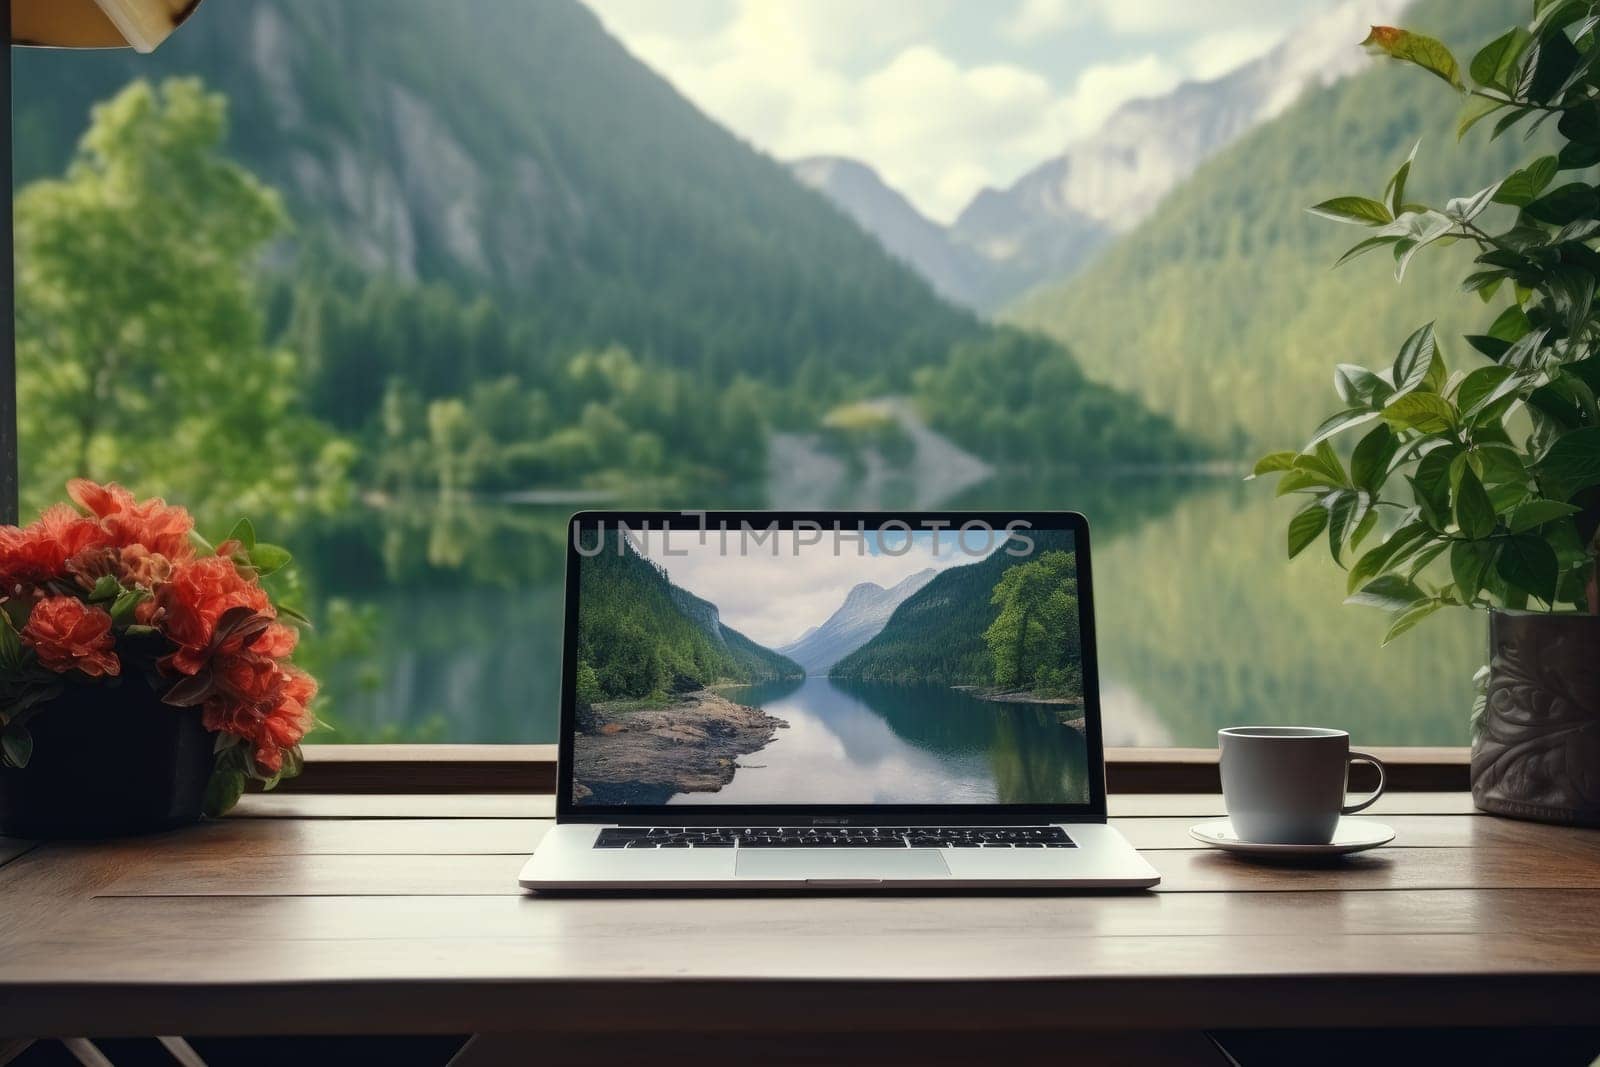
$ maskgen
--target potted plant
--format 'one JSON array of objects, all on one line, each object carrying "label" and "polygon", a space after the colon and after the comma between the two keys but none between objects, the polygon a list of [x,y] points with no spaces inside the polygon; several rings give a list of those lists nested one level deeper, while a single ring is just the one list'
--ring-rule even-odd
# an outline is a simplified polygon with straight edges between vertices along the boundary
[{"label": "potted plant", "polygon": [[139,502],[119,485],[74,480],[67,489],[78,508],[57,504],[28,527],[0,526],[0,833],[24,837],[102,836],[167,828],[230,809],[251,777],[270,787],[300,771],[300,740],[316,723],[309,709],[316,683],[289,663],[303,617],[270,599],[260,580],[290,562],[285,549],[258,541],[245,519],[215,548],[194,532],[189,512],[156,499]]},{"label": "potted plant", "polygon": [[1393,252],[1397,279],[1422,248],[1465,242],[1476,255],[1462,288],[1488,305],[1484,332],[1464,338],[1476,356],[1447,363],[1430,324],[1414,330],[1389,367],[1337,366],[1333,382],[1342,407],[1323,421],[1302,450],[1269,453],[1256,464],[1253,476],[1278,472],[1278,493],[1309,497],[1287,525],[1291,558],[1324,535],[1335,560],[1348,568],[1349,601],[1393,611],[1385,644],[1439,610],[1463,606],[1489,612],[1489,664],[1479,672],[1471,770],[1474,801],[1485,811],[1556,822],[1600,825],[1600,613],[1596,531],[1600,518],[1600,310],[1596,290],[1600,274],[1600,196],[1589,180],[1600,157],[1600,50],[1593,4],[1539,1],[1531,25],[1512,27],[1477,51],[1467,68],[1470,89],[1449,49],[1437,40],[1391,27],[1373,27],[1367,47],[1429,71],[1466,97],[1459,135],[1493,116],[1491,139],[1521,126],[1552,128],[1560,146],[1489,186],[1431,208],[1407,197],[1408,158],[1389,181],[1383,197],[1342,196],[1314,206],[1313,213],[1370,230],[1339,262],[1382,248]]}]

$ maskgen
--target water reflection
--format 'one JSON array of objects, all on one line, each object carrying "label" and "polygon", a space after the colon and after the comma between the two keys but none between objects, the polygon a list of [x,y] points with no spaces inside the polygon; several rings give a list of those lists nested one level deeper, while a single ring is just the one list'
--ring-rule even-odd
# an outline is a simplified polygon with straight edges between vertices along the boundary
[{"label": "water reflection", "polygon": [[[1092,529],[1107,744],[1213,745],[1216,728],[1229,723],[1313,722],[1350,729],[1361,744],[1465,744],[1472,672],[1483,659],[1483,618],[1466,612],[1441,613],[1385,650],[1378,648],[1385,618],[1369,609],[1342,606],[1343,574],[1319,558],[1285,562],[1282,527],[1289,505],[1233,476],[1206,478],[1170,476],[1110,481],[1029,479],[989,482],[950,505],[973,508],[1071,508],[1088,514]],[[556,735],[566,507],[485,505],[434,501],[365,511],[296,538],[320,620],[334,597],[371,610],[374,616],[364,649],[323,628],[308,637],[307,650],[324,679],[341,732],[328,740],[420,738],[466,742],[549,742]],[[879,725],[917,747],[919,726],[890,712]],[[729,498],[711,503],[735,505],[761,502]]]},{"label": "water reflection", "polygon": [[743,758],[733,782],[715,794],[681,794],[674,803],[842,803],[1082,803],[1087,801],[1086,753],[1081,732],[1061,724],[1053,707],[989,703],[945,687],[874,685],[813,677],[800,684],[735,687],[728,692],[733,700],[763,708],[789,723],[765,749]]}]

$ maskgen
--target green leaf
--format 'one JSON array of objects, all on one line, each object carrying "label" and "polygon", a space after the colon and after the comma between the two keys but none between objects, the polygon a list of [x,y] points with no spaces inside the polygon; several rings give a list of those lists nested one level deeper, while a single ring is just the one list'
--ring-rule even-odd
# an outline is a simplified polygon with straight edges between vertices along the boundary
[{"label": "green leaf", "polygon": [[1341,196],[1319,203],[1307,209],[1310,213],[1339,222],[1367,225],[1384,224],[1392,221],[1393,216],[1387,207],[1378,201],[1358,196]]},{"label": "green leaf", "polygon": [[1396,397],[1383,410],[1384,419],[1398,429],[1413,429],[1426,434],[1445,433],[1457,424],[1457,412],[1448,400],[1434,393],[1417,392]]},{"label": "green leaf", "polygon": [[17,670],[21,663],[23,650],[19,635],[14,627],[8,614],[0,610],[0,671],[10,672]]},{"label": "green leaf", "polygon": [[1570,499],[1577,491],[1600,482],[1600,428],[1588,427],[1566,433],[1557,439],[1536,466],[1538,476],[1547,496],[1560,500]]},{"label": "green leaf", "polygon": [[1387,645],[1414,627],[1421,621],[1444,606],[1444,602],[1436,598],[1430,598],[1413,604],[1397,614],[1383,639],[1382,644]]},{"label": "green leaf", "polygon": [[1443,213],[1459,222],[1470,222],[1486,209],[1502,183],[1497,182],[1469,196],[1453,198],[1447,202]]},{"label": "green leaf", "polygon": [[[1528,51],[1522,76],[1517,83],[1514,96],[1540,103],[1548,103],[1580,62],[1581,57],[1564,33],[1540,31],[1538,42]],[[1565,9],[1581,15],[1583,7],[1572,3]],[[1559,19],[1552,26],[1561,24]]]},{"label": "green leaf", "polygon": [[1469,466],[1463,466],[1454,499],[1454,513],[1457,526],[1465,537],[1475,541],[1487,538],[1494,530],[1497,520],[1496,513],[1478,477]]},{"label": "green leaf", "polygon": [[1294,469],[1314,474],[1322,478],[1330,487],[1342,487],[1346,481],[1345,472],[1337,454],[1328,442],[1324,441],[1311,446],[1296,457],[1293,463]]},{"label": "green leaf", "polygon": [[15,768],[25,768],[29,763],[33,749],[33,738],[25,726],[15,722],[6,726],[0,737],[0,749],[3,753],[5,765]]},{"label": "green leaf", "polygon": [[1426,596],[1412,581],[1398,575],[1389,574],[1379,576],[1366,584],[1357,592],[1346,598],[1345,603],[1378,607],[1388,610],[1402,610]]},{"label": "green leaf", "polygon": [[1456,225],[1455,220],[1440,212],[1425,209],[1419,212],[1408,212],[1380,231],[1380,235],[1397,232],[1406,238],[1395,245],[1394,249],[1396,260],[1396,280],[1402,280],[1408,264],[1419,251],[1450,234]]},{"label": "green leaf", "polygon": [[1500,313],[1488,328],[1488,336],[1510,343],[1514,343],[1530,332],[1533,327],[1526,313],[1520,306],[1513,304]]},{"label": "green leaf", "polygon": [[1334,373],[1334,383],[1335,391],[1345,403],[1354,407],[1371,407],[1379,405],[1392,391],[1392,387],[1380,376],[1365,368],[1352,364],[1338,364]]},{"label": "green leaf", "polygon": [[1276,451],[1265,455],[1258,459],[1246,481],[1271,472],[1286,471],[1292,468],[1293,462],[1298,453],[1291,451]]},{"label": "green leaf", "polygon": [[111,600],[118,596],[122,588],[116,577],[112,575],[102,575],[96,581],[88,597],[89,602],[101,602]]},{"label": "green leaf", "polygon": [[1315,446],[1345,431],[1379,419],[1381,412],[1359,408],[1354,408],[1339,412],[1324,420],[1314,432],[1307,447]]},{"label": "green leaf", "polygon": [[1296,514],[1290,521],[1287,534],[1288,556],[1293,559],[1320,535],[1328,523],[1329,513],[1320,501],[1311,504]]},{"label": "green leaf", "polygon": [[1507,106],[1505,103],[1488,97],[1474,95],[1470,97],[1462,110],[1458,119],[1457,132],[1459,142],[1467,132],[1481,120]]},{"label": "green leaf", "polygon": [[256,535],[252,524],[248,518],[240,518],[224,540],[234,540],[240,542],[247,552],[256,546]]},{"label": "green leaf", "polygon": [[149,591],[138,587],[123,590],[116,598],[109,612],[114,622],[120,623],[128,617],[136,607],[152,595]]},{"label": "green leaf", "polygon": [[1362,45],[1372,52],[1414,64],[1434,74],[1458,90],[1464,89],[1459,73],[1459,65],[1448,48],[1437,39],[1394,27],[1374,26]]},{"label": "green leaf", "polygon": [[1338,486],[1333,482],[1325,475],[1314,471],[1302,469],[1295,469],[1284,473],[1279,480],[1275,489],[1275,496],[1282,497],[1292,493],[1313,490],[1320,491]]},{"label": "green leaf", "polygon": [[1352,550],[1357,549],[1375,527],[1378,519],[1378,513],[1375,507],[1368,507],[1362,518],[1357,522],[1349,540],[1349,545]]},{"label": "green leaf", "polygon": [[1507,91],[1511,89],[1509,74],[1514,67],[1516,60],[1531,39],[1531,35],[1525,28],[1518,26],[1504,33],[1479,50],[1469,63],[1469,72],[1474,81],[1479,84]]},{"label": "green leaf", "polygon": [[1386,424],[1379,424],[1361,438],[1353,451],[1350,460],[1350,475],[1352,483],[1359,488],[1375,493],[1382,485],[1387,476],[1389,464],[1400,445],[1398,439]]},{"label": "green leaf", "polygon": [[1547,155],[1539,158],[1513,173],[1501,182],[1492,198],[1494,202],[1521,207],[1530,203],[1545,189],[1557,174],[1560,165],[1556,157]]},{"label": "green leaf", "polygon": [[1400,238],[1392,236],[1373,236],[1365,239],[1350,248],[1333,265],[1337,267],[1378,247],[1395,244]]},{"label": "green leaf", "polygon": [[306,615],[288,605],[278,604],[275,608],[280,620],[286,620],[298,626],[308,629],[314,628],[312,622]]},{"label": "green leaf", "polygon": [[1450,560],[1451,573],[1459,595],[1464,602],[1470,603],[1476,598],[1491,565],[1496,551],[1492,543],[1457,541],[1452,544]]},{"label": "green leaf", "polygon": [[1433,450],[1421,458],[1411,479],[1417,503],[1422,510],[1424,519],[1437,529],[1442,528],[1449,512],[1451,464],[1458,450],[1452,446]]},{"label": "green leaf", "polygon": [[196,530],[190,529],[189,538],[200,555],[209,557],[215,555],[215,546]]},{"label": "green leaf", "polygon": [[220,759],[207,785],[203,805],[204,813],[209,817],[217,817],[223,815],[235,805],[243,794],[245,783],[245,774],[230,764],[225,766]]},{"label": "green leaf", "polygon": [[1465,376],[1457,388],[1455,395],[1455,401],[1462,412],[1469,417],[1474,413],[1478,405],[1512,374],[1511,368],[1498,365],[1492,365],[1476,369]]},{"label": "green leaf", "polygon": [[1518,122],[1534,113],[1538,109],[1531,107],[1520,107],[1502,116],[1497,121],[1491,133],[1490,141],[1495,140]]},{"label": "green leaf", "polygon": [[1508,518],[1507,525],[1512,533],[1522,533],[1558,519],[1578,513],[1581,509],[1571,504],[1547,499],[1535,499],[1517,506]]},{"label": "green leaf", "polygon": [[280,546],[262,542],[255,545],[248,554],[251,565],[263,576],[272,574],[292,562],[292,555],[285,549]]},{"label": "green leaf", "polygon": [[1593,188],[1581,182],[1572,182],[1557,188],[1525,205],[1522,210],[1529,216],[1539,221],[1555,225],[1563,225],[1578,219],[1595,215],[1600,203]]},{"label": "green leaf", "polygon": [[1365,583],[1386,569],[1390,561],[1399,556],[1418,543],[1433,537],[1432,532],[1423,523],[1410,523],[1399,528],[1382,543],[1365,553],[1350,570],[1347,582],[1347,592],[1353,593]]},{"label": "green leaf", "polygon": [[1503,540],[1496,564],[1496,572],[1509,586],[1538,598],[1548,604],[1553,602],[1559,567],[1558,559],[1548,542],[1534,534],[1522,533]]},{"label": "green leaf", "polygon": [[1385,196],[1393,214],[1398,215],[1403,211],[1405,187],[1420,144],[1418,139],[1413,145],[1406,159],[1397,170],[1386,185]]},{"label": "green leaf", "polygon": [[1393,364],[1392,378],[1396,393],[1409,393],[1425,380],[1436,348],[1433,326],[1430,322],[1412,333],[1402,345]]},{"label": "green leaf", "polygon": [[1365,516],[1368,505],[1366,495],[1345,489],[1331,495],[1323,503],[1327,510],[1329,517],[1327,526],[1330,554],[1336,562],[1341,562],[1341,552],[1346,533]]}]

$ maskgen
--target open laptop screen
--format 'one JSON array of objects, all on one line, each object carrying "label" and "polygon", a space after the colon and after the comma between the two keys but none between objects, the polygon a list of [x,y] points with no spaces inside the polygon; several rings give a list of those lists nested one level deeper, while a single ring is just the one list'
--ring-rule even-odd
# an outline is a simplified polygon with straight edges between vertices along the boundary
[{"label": "open laptop screen", "polygon": [[1018,807],[1089,812],[1103,805],[1088,582],[1087,531],[1076,514],[941,515],[592,513],[575,518],[569,554],[567,671],[562,744],[564,809],[576,814],[737,806],[782,809]]}]

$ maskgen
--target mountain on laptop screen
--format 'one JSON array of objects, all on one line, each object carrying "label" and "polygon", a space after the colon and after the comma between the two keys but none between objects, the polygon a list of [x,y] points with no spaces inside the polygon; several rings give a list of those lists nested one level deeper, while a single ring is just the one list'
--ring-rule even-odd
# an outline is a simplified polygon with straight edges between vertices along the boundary
[{"label": "mountain on laptop screen", "polygon": [[913,531],[887,528],[859,531],[586,530],[580,535],[573,802],[584,806],[687,804],[1084,804],[1089,799],[1076,567],[1072,533],[1064,530]]}]

